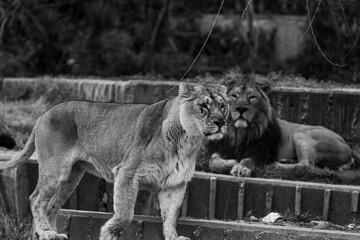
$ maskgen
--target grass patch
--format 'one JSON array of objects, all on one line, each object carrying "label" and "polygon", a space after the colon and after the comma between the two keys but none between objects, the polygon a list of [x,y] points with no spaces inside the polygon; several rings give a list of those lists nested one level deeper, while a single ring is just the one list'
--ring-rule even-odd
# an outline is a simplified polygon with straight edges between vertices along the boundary
[{"label": "grass patch", "polygon": [[21,216],[17,216],[16,214],[6,212],[1,206],[0,208],[0,239],[3,240],[30,240],[32,237],[32,220],[30,215]]},{"label": "grass patch", "polygon": [[37,119],[50,105],[46,102],[45,102],[44,98],[40,98],[36,99],[25,100],[15,101],[0,101],[0,111],[2,115],[0,119],[1,126],[7,126],[9,132],[15,139],[18,145],[24,145],[26,142]]},{"label": "grass patch", "polygon": [[268,165],[264,167],[257,167],[253,173],[254,178],[255,177],[273,179],[279,179],[296,181],[300,181],[311,182],[332,184],[353,185],[360,185],[360,169],[352,169],[343,172],[326,169],[317,168],[313,169],[309,167],[296,168],[292,169],[278,169],[272,165]]}]

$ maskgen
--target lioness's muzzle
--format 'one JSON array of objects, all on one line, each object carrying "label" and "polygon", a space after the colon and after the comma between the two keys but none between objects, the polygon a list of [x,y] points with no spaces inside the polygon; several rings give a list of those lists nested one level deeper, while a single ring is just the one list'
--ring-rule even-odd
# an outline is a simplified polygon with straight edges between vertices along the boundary
[{"label": "lioness's muzzle", "polygon": [[225,120],[221,118],[222,119],[216,119],[212,121],[214,125],[215,124],[219,129],[226,124]]}]

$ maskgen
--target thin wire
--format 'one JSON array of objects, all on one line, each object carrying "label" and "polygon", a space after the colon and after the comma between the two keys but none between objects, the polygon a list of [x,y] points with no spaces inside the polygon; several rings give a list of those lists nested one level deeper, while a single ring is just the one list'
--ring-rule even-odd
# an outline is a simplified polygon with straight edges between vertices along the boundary
[{"label": "thin wire", "polygon": [[349,26],[345,13],[341,0],[338,0],[339,4],[341,8],[343,17],[346,24],[347,30],[352,40],[353,39],[354,39],[350,30]]},{"label": "thin wire", "polygon": [[347,53],[342,59],[342,60],[346,58],[352,51],[354,47],[355,47],[359,37],[360,32],[360,28],[356,36],[355,41],[350,30],[345,13],[341,0],[337,0],[339,1],[340,8],[341,7],[344,20],[346,24],[347,29],[350,36],[354,41],[351,48],[350,49]]},{"label": "thin wire", "polygon": [[360,33],[360,28],[355,39],[352,46],[348,52],[342,59],[342,60],[346,58],[352,51],[354,47],[355,47],[359,37]]},{"label": "thin wire", "polygon": [[[318,43],[315,35],[313,29],[312,25],[310,25],[311,32],[318,49],[324,58],[330,63],[335,66],[340,67],[344,67],[347,65],[343,64],[339,64],[332,61],[325,55]],[[310,18],[309,1],[310,0],[307,0],[307,13],[309,21],[310,23],[311,18]],[[322,1],[320,0],[319,0],[320,2]]]},{"label": "thin wire", "polygon": [[[220,14],[222,8],[225,1],[226,0],[222,0],[221,4],[215,17],[213,22],[206,39],[205,40],[202,46],[197,55],[188,69],[183,75],[179,81],[180,82],[182,82],[184,78],[192,68],[195,63],[199,57],[204,48],[206,44],[209,39],[215,25],[218,17]],[[175,86],[171,88],[166,92],[168,93],[172,91],[176,86]]]},{"label": "thin wire", "polygon": [[284,46],[289,47],[293,47],[295,46],[303,39],[310,29],[311,25],[312,25],[315,18],[318,12],[320,6],[321,0],[318,3],[317,7],[313,16],[306,30],[299,39],[292,44],[284,44],[281,40],[280,43],[282,43]]},{"label": "thin wire", "polygon": [[225,1],[226,0],[222,0],[221,4],[216,15],[209,32],[206,39],[203,44],[200,50],[197,55],[188,69],[184,74],[179,81],[181,82],[191,69],[199,57],[204,48],[206,44],[209,39],[215,25],[218,17],[220,14],[222,8]]},{"label": "thin wire", "polygon": [[247,4],[242,13],[242,17],[243,19],[249,6],[252,0],[249,0]]}]

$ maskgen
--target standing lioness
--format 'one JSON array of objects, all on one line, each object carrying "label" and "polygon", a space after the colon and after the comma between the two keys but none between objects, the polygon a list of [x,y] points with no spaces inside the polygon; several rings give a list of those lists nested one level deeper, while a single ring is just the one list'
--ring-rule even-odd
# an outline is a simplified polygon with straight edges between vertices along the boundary
[{"label": "standing lioness", "polygon": [[37,120],[26,146],[17,157],[0,165],[0,169],[10,168],[30,157],[36,148],[38,154],[39,176],[37,187],[30,197],[31,207],[34,220],[35,235],[40,239],[67,239],[67,235],[56,233],[55,221],[58,211],[77,186],[85,171],[95,174],[114,184],[114,215],[101,229],[100,240],[114,240],[120,237],[133,218],[136,198],[140,183],[157,189],[163,221],[163,231],[166,240],[181,239],[189,239],[184,237],[178,237],[175,227],[179,208],[182,202],[187,184],[194,172],[196,156],[204,137],[211,139],[220,139],[226,133],[228,108],[225,99],[226,89],[219,90],[200,86],[194,87],[181,83],[178,96],[149,105],[137,104],[98,103],[79,101],[65,102],[52,107]]}]

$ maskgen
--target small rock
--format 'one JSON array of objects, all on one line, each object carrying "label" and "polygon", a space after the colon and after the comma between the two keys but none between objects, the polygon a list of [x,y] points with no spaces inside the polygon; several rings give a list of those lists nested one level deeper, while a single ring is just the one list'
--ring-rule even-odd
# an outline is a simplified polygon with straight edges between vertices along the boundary
[{"label": "small rock", "polygon": [[279,213],[273,212],[270,213],[266,216],[264,218],[263,217],[261,221],[265,223],[273,223],[277,221],[278,220],[282,219],[282,217]]},{"label": "small rock", "polygon": [[310,224],[311,227],[319,229],[324,229],[328,228],[330,223],[326,221],[311,221]]},{"label": "small rock", "polygon": [[254,216],[250,216],[250,220],[253,222],[259,222],[260,220]]},{"label": "small rock", "polygon": [[299,226],[303,227],[306,226],[306,223],[302,221],[299,223]]},{"label": "small rock", "polygon": [[330,226],[330,222],[324,221],[311,221],[310,224],[311,227],[319,229],[328,229]]},{"label": "small rock", "polygon": [[345,230],[346,228],[342,226],[325,221],[311,221],[310,224],[310,226],[316,229],[330,229],[341,230]]},{"label": "small rock", "polygon": [[355,229],[356,227],[357,226],[353,223],[348,225],[347,224],[347,228],[351,229]]}]

